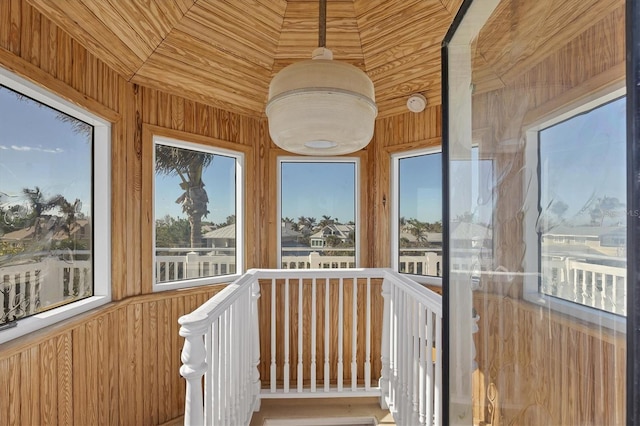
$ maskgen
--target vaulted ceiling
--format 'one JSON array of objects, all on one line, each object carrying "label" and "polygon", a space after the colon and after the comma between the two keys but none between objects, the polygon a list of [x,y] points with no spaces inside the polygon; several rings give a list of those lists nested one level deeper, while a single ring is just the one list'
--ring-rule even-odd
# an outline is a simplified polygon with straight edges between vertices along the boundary
[{"label": "vaulted ceiling", "polygon": [[[282,68],[294,62],[309,58],[314,48],[318,46],[318,2],[313,0],[27,0],[35,7],[130,82],[179,94],[230,111],[253,116],[263,116],[271,79]],[[335,60],[348,62],[364,70],[373,80],[380,117],[406,112],[407,97],[414,93],[422,93],[430,104],[439,104],[441,99],[440,49],[442,40],[463,0],[327,0],[326,44],[333,52]]]}]

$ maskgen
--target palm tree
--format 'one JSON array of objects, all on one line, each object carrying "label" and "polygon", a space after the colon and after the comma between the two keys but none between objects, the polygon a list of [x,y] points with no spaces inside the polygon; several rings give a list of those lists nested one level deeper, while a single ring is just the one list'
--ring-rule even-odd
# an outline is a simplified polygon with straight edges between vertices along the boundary
[{"label": "palm tree", "polygon": [[80,212],[82,204],[80,200],[76,199],[73,204],[72,204],[63,197],[62,196],[58,203],[58,205],[64,217],[65,222],[63,226],[63,230],[67,233],[68,238],[71,238],[71,232],[73,225],[76,221],[76,214]]},{"label": "palm tree", "polygon": [[300,216],[298,219],[298,223],[301,228],[304,232],[308,233],[312,232],[314,228],[316,225],[316,218],[314,217],[310,217]]},{"label": "palm tree", "polygon": [[61,201],[65,199],[59,194],[47,199],[37,185],[34,189],[24,188],[23,192],[27,198],[34,218],[34,241],[39,241],[41,237],[41,233],[42,223],[41,225],[42,215],[46,212],[60,206]]},{"label": "palm tree", "polygon": [[334,223],[334,219],[333,221],[330,215],[324,215],[323,214],[322,219],[319,224],[320,227],[323,228],[328,225],[330,225]]},{"label": "palm tree", "polygon": [[427,245],[428,241],[426,233],[429,231],[429,224],[412,218],[408,220],[408,224],[411,226],[409,230],[412,235],[416,237],[416,241],[419,246],[423,244]]},{"label": "palm tree", "polygon": [[209,202],[202,178],[203,171],[213,160],[215,155],[171,146],[156,145],[156,173],[172,176],[178,176],[181,180],[180,187],[184,192],[175,202],[181,204],[183,211],[187,216],[191,228],[190,237],[190,244],[192,248],[201,246],[202,236],[201,221],[209,212],[207,207]]}]

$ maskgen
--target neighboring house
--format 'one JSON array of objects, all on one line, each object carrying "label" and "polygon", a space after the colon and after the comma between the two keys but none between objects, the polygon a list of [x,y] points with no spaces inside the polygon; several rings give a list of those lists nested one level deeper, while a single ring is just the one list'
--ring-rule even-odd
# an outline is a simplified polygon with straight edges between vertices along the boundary
[{"label": "neighboring house", "polygon": [[355,225],[331,224],[324,227],[310,237],[310,246],[313,248],[319,248],[327,246],[327,240],[329,236],[334,236],[340,239],[341,244],[350,241],[350,234],[355,231]]},{"label": "neighboring house", "polygon": [[203,235],[203,239],[204,239],[206,243],[206,247],[211,248],[236,248],[236,227],[235,223],[207,232]]},{"label": "neighboring house", "polygon": [[450,244],[452,249],[488,248],[492,248],[492,229],[484,225],[466,222],[451,222],[450,239]]},{"label": "neighboring house", "polygon": [[[40,222],[40,239],[44,241],[59,242],[70,239],[75,241],[79,245],[89,246],[91,242],[91,225],[89,220],[85,219],[79,219],[72,223],[68,232],[64,228],[64,222],[62,218],[55,216],[42,216]],[[36,227],[30,226],[11,232],[7,233],[0,237],[0,241],[8,243],[12,247],[17,248],[24,247],[30,243],[34,242]]]},{"label": "neighboring house", "polygon": [[[442,233],[432,232],[427,232],[424,236],[429,247],[434,247],[441,248],[443,239],[442,238]],[[412,246],[410,247],[415,247],[419,239],[411,232],[409,227],[403,227],[400,233],[400,241],[406,241]]]},{"label": "neighboring house", "polygon": [[565,226],[558,226],[542,234],[541,239],[542,248],[546,252],[579,253],[612,256],[624,256],[626,244],[626,228],[618,226],[603,227],[597,226],[577,226],[573,227]]},{"label": "neighboring house", "polygon": [[281,224],[281,247],[298,247],[300,243],[299,241],[302,236],[303,238],[303,233],[297,231],[293,229],[293,224],[289,222],[284,222],[284,220]]}]

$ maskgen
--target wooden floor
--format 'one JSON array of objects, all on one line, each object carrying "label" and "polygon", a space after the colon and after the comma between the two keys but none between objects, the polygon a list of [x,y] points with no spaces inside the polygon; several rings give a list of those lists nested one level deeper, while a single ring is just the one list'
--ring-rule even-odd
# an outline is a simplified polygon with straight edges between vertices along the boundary
[{"label": "wooden floor", "polygon": [[389,411],[381,409],[377,398],[325,398],[303,399],[262,399],[261,404],[261,409],[253,415],[250,426],[296,426],[300,425],[311,426],[324,426],[347,425],[352,426],[369,425],[383,425],[387,426],[396,425]]}]

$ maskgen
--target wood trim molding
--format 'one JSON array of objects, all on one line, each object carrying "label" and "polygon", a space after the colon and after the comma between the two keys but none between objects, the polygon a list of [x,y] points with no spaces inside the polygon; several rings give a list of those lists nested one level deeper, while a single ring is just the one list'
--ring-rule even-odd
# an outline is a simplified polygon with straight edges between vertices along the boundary
[{"label": "wood trim molding", "polygon": [[73,317],[29,334],[23,337],[9,341],[0,345],[0,360],[8,358],[27,350],[32,346],[39,344],[46,340],[51,340],[70,331],[72,329],[87,323],[99,317],[121,309],[125,309],[129,306],[136,304],[152,303],[157,301],[170,299],[176,297],[189,297],[209,292],[217,292],[223,289],[227,284],[222,283],[183,289],[166,291],[161,293],[152,293],[129,297],[118,301],[115,301],[96,309]]},{"label": "wood trim molding", "polygon": [[76,90],[66,83],[56,78],[41,69],[0,46],[0,62],[1,66],[18,75],[43,88],[52,92],[68,101],[73,103],[91,112],[112,123],[119,121],[121,117],[120,113],[107,107],[107,106]]},{"label": "wood trim molding", "polygon": [[[151,237],[154,232],[153,179],[154,175],[153,164],[153,136],[159,136],[239,152],[244,155],[244,179],[245,187],[243,191],[244,199],[245,222],[244,226],[247,231],[253,227],[249,226],[254,220],[256,201],[253,196],[257,170],[254,159],[254,151],[252,147],[197,134],[143,123],[142,128],[142,224],[141,228],[142,270],[142,293],[149,293],[153,292],[153,280],[154,276],[153,253],[155,245]],[[251,232],[245,232],[243,252],[245,265],[255,265],[254,252],[248,248],[255,246],[255,235]]]}]

